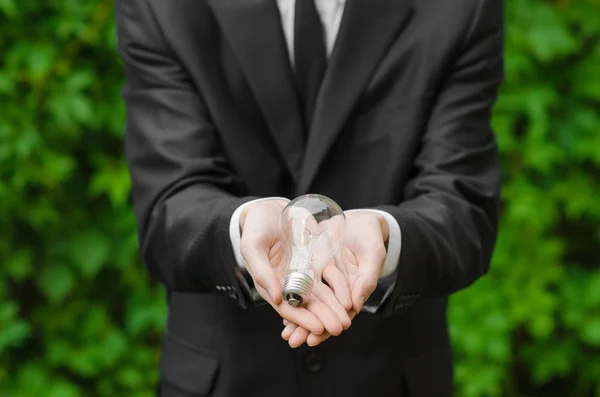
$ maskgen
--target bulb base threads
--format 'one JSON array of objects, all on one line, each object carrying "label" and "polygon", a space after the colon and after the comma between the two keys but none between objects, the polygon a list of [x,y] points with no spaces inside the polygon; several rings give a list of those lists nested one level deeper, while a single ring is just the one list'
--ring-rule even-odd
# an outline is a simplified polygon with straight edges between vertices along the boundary
[{"label": "bulb base threads", "polygon": [[312,278],[306,274],[295,271],[290,273],[286,276],[283,288],[283,298],[292,306],[297,307],[307,302],[311,292],[313,284]]}]

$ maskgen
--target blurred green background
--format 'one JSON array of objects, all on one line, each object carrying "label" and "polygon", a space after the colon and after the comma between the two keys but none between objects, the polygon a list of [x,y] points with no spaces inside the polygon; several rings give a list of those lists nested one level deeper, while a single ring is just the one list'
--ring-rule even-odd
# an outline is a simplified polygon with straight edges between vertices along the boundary
[{"label": "blurred green background", "polygon": [[[150,282],[138,257],[128,175],[121,148],[125,114],[120,95],[123,74],[115,48],[114,0],[0,0],[0,396],[15,397],[150,397],[156,377],[158,349],[167,314],[161,287]],[[452,298],[451,324],[456,360],[456,396],[463,397],[503,396],[600,397],[600,156],[600,3],[596,0],[506,0],[506,80],[493,117],[506,172],[502,225],[491,274]]]}]

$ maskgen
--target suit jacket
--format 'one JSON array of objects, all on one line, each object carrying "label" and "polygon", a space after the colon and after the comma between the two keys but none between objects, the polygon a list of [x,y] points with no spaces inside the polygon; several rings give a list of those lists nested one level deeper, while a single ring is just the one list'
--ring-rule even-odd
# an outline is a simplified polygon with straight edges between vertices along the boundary
[{"label": "suit jacket", "polygon": [[[490,126],[490,113],[502,75],[502,0],[349,0],[323,82],[310,131],[304,128],[277,8],[274,0],[119,0],[117,12],[119,48],[127,75],[124,97],[127,109],[126,156],[131,172],[141,250],[150,275],[164,283],[169,292],[169,313],[160,366],[162,396],[407,396],[418,397],[451,395],[452,364],[446,317],[447,295],[471,284],[488,270],[497,231],[501,177],[496,142]],[[240,204],[257,197],[282,196],[291,198],[308,192],[325,194],[345,208],[375,208],[391,212],[402,229],[402,249],[395,289],[380,314],[359,314],[349,330],[315,348],[290,349],[281,338],[282,321],[270,307],[253,305],[239,286],[228,230],[231,215]]]}]

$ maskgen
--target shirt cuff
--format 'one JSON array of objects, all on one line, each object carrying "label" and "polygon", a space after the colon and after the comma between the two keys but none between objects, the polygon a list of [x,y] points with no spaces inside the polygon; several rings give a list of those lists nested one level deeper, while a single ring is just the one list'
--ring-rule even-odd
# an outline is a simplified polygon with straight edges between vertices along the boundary
[{"label": "shirt cuff", "polygon": [[240,247],[241,237],[240,222],[240,218],[243,210],[248,206],[254,203],[271,200],[283,200],[289,202],[290,200],[286,198],[278,197],[268,197],[266,198],[262,198],[249,201],[239,206],[234,212],[231,218],[229,227],[229,231],[231,243],[237,266],[241,268],[245,269],[245,263],[241,254]]},{"label": "shirt cuff", "polygon": [[402,238],[401,240],[401,229],[396,219],[390,214],[384,211],[372,209],[359,209],[350,211],[360,211],[373,212],[381,215],[386,219],[388,226],[388,237],[387,252],[382,271],[376,289],[367,300],[360,312],[375,313],[381,312],[383,306],[391,295],[394,289],[396,281],[398,264],[400,259]]}]

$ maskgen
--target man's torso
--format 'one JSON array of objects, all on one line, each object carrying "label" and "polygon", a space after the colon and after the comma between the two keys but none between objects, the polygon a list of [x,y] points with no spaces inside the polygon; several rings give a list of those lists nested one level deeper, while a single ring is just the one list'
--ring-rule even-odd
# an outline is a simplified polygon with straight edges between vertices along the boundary
[{"label": "man's torso", "polygon": [[[249,195],[291,197],[312,191],[332,197],[345,209],[402,203],[405,186],[414,175],[419,164],[417,155],[427,126],[428,114],[473,16],[477,0],[419,2],[391,0],[349,2],[333,49],[310,131],[302,129],[291,69],[274,0],[175,0],[171,1],[147,0],[173,55],[202,97],[226,155],[225,161],[241,178]],[[450,395],[452,376],[450,348],[446,322],[446,298],[423,300],[390,318],[367,314],[359,314],[348,331],[316,348],[290,349],[280,337],[282,322],[273,310],[266,306],[244,310],[222,296],[171,293],[170,297],[169,324],[162,358],[161,375],[169,391],[164,397],[181,395],[248,396],[317,396],[352,395],[403,396],[405,388],[413,397]],[[170,384],[189,390],[179,395]]]}]

